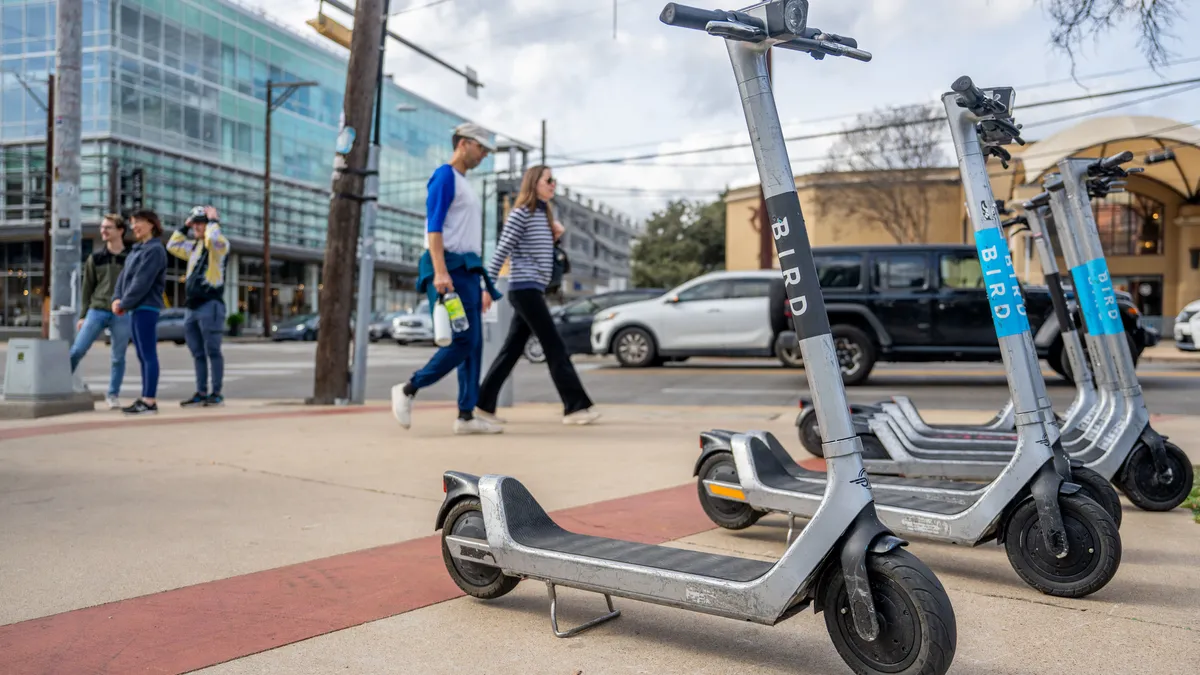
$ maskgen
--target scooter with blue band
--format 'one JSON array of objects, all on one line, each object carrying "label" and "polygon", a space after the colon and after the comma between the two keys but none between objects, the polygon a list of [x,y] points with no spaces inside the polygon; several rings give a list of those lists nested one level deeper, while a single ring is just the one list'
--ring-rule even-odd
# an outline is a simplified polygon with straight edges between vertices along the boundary
[{"label": "scooter with blue band", "polygon": [[1116,423],[1092,430],[1099,442],[1073,458],[1110,480],[1139,508],[1161,512],[1178,507],[1188,496],[1193,484],[1193,468],[1186,454],[1153,428],[1125,333],[1091,205],[1089,186],[1100,185],[1115,188],[1140,168],[1123,169],[1121,165],[1133,160],[1133,153],[1128,151],[1104,159],[1068,158],[1058,162],[1058,173],[1048,177],[1043,183],[1056,207],[1058,237],[1083,308],[1087,346],[1101,386],[1107,390],[1117,410]]},{"label": "scooter with blue band", "polygon": [[[1045,388],[1024,305],[988,177],[985,156],[1009,157],[1004,145],[1022,140],[1011,114],[1014,93],[1010,87],[982,91],[963,76],[943,98],[956,149],[979,256],[1016,415],[1018,440],[999,475],[988,485],[893,476],[872,476],[877,512],[884,523],[901,534],[972,546],[991,541],[1002,542],[1013,568],[1025,582],[1044,593],[1065,597],[1082,597],[1100,590],[1114,577],[1119,565],[1121,545],[1116,522],[1100,504],[1088,497],[1072,479],[1072,473]],[[731,529],[747,528],[769,511],[808,519],[818,512],[827,481],[810,479],[770,434],[758,432],[750,435],[728,434],[726,448],[706,448],[696,472],[698,494],[705,512],[718,525]],[[819,420],[826,459],[840,442],[829,439],[826,420]],[[806,370],[815,362],[805,355]],[[823,410],[818,394],[818,416]]]},{"label": "scooter with blue band", "polygon": [[[852,40],[808,26],[809,0],[770,0],[736,12],[703,10],[670,3],[659,17],[664,24],[704,31],[722,38],[728,51],[754,149],[794,325],[802,344],[810,386],[818,393],[828,447],[829,484],[822,491],[819,511],[775,563],[571,533],[558,526],[517,479],[498,475],[475,476],[451,471],[442,475],[445,498],[436,520],[448,573],[459,588],[475,598],[494,599],[511,591],[523,578],[545,582],[549,596],[551,623],[555,636],[567,637],[620,616],[611,599],[616,596],[767,625],[776,625],[810,606],[822,612],[836,651],[855,673],[941,675],[949,670],[956,648],[956,624],[949,598],[933,572],[903,548],[906,543],[880,522],[861,458],[861,444],[851,427],[824,303],[766,66],[767,51],[774,47],[804,52],[818,59],[840,55],[867,62],[872,57]],[[610,612],[574,628],[559,630],[555,587],[570,587],[604,594]],[[765,451],[739,434],[731,442],[757,457]]]}]

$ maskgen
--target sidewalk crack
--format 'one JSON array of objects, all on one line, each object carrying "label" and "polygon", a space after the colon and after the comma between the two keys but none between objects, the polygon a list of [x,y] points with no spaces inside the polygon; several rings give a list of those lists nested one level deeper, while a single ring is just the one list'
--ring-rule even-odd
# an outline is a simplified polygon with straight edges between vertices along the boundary
[{"label": "sidewalk crack", "polygon": [[[991,593],[962,589],[956,590],[984,597],[1008,600],[1040,605],[1082,613],[1098,613],[1098,608],[1074,607],[1053,602],[1032,599],[1007,595],[1000,593]],[[1151,625],[1185,630],[1191,632],[1197,632],[1197,629],[1186,625],[1179,625],[1167,622],[1157,621],[1131,616],[1121,616],[1113,613],[1121,603],[1119,603],[1103,614],[1108,618],[1143,623]]]},{"label": "sidewalk crack", "polygon": [[426,502],[439,503],[443,500],[366,487],[344,484],[336,482],[298,476],[260,469],[255,469],[224,462],[210,462],[209,465],[218,466],[280,478],[341,488]]}]

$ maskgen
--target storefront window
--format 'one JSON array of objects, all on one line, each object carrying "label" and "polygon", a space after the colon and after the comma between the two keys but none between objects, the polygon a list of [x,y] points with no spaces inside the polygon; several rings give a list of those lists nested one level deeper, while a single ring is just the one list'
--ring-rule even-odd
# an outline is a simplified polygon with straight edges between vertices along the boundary
[{"label": "storefront window", "polygon": [[1116,276],[1112,278],[1114,290],[1127,292],[1132,296],[1133,302],[1143,316],[1152,317],[1162,316],[1163,306],[1162,292],[1163,288],[1163,277],[1158,275],[1151,276]]},{"label": "storefront window", "polygon": [[1145,196],[1123,192],[1108,195],[1103,198],[1093,200],[1093,210],[1097,224],[1097,228],[1105,254],[1109,256],[1158,255],[1163,254],[1164,214],[1164,204]]}]

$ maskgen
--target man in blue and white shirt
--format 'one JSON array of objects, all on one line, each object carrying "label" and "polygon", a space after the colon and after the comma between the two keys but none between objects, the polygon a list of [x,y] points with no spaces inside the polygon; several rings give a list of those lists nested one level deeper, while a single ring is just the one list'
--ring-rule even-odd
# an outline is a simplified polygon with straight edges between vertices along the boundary
[{"label": "man in blue and white shirt", "polygon": [[499,296],[482,262],[482,203],[465,176],[468,171],[477,167],[494,148],[489,132],[470,122],[455,127],[452,138],[453,155],[449,163],[437,168],[428,182],[426,236],[426,249],[419,263],[417,290],[427,293],[431,311],[437,303],[438,296],[453,291],[459,295],[470,325],[467,330],[454,334],[451,344],[441,348],[407,383],[393,387],[391,395],[394,416],[403,428],[410,428],[413,398],[420,389],[433,385],[454,370],[458,371],[459,394],[458,401],[459,415],[454,424],[456,434],[502,433],[503,427],[473,415],[478,399],[482,362],[482,315]]}]

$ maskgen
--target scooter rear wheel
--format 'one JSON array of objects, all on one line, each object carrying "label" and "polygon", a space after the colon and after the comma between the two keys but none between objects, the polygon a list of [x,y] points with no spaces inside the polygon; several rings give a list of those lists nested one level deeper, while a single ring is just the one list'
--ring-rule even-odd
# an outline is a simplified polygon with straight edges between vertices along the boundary
[{"label": "scooter rear wheel", "polygon": [[882,673],[912,675],[940,675],[946,672],[952,662],[956,649],[956,622],[949,596],[932,571],[911,553],[898,549],[887,553],[868,555],[868,577],[880,632],[875,640],[869,642],[862,639],[856,630],[841,569],[835,569],[823,593],[825,621],[835,648],[854,672],[862,675]]},{"label": "scooter rear wheel", "polygon": [[702,464],[697,482],[698,495],[703,510],[714,523],[725,529],[738,530],[749,527],[758,521],[766,513],[754,509],[747,503],[724,499],[710,495],[704,484],[703,480],[711,480],[734,484],[740,484],[732,453],[720,452],[711,456]]},{"label": "scooter rear wheel", "polygon": [[1017,574],[1028,584],[1045,594],[1060,597],[1081,598],[1100,590],[1114,577],[1120,563],[1122,549],[1118,528],[1105,509],[1088,497],[1077,493],[1059,496],[1059,504],[1068,544],[1067,557],[1057,559],[1046,545],[1040,526],[1035,502],[1031,497],[1017,507],[1008,520],[1004,544],[1009,560]]},{"label": "scooter rear wheel", "polygon": [[442,532],[442,549],[444,562],[452,579],[459,588],[469,595],[482,599],[493,599],[498,598],[512,591],[520,582],[520,578],[505,575],[498,567],[456,559],[452,557],[444,538],[448,535],[477,539],[486,542],[487,537],[482,514],[480,500],[473,498],[468,498],[460,501],[453,506],[447,515]]},{"label": "scooter rear wheel", "polygon": [[1119,496],[1116,489],[1111,482],[1095,471],[1089,468],[1080,466],[1071,468],[1073,482],[1081,486],[1081,492],[1101,506],[1113,519],[1119,529],[1122,522],[1122,508]]},{"label": "scooter rear wheel", "polygon": [[1140,443],[1129,456],[1121,476],[1121,486],[1127,497],[1139,508],[1150,511],[1166,511],[1176,508],[1186,500],[1193,486],[1194,475],[1193,468],[1188,458],[1180,448],[1172,443],[1164,441],[1167,465],[1171,470],[1170,480],[1164,481],[1159,480],[1149,446]]}]

